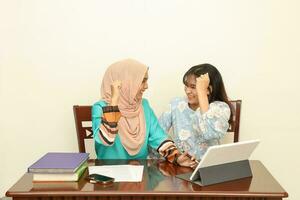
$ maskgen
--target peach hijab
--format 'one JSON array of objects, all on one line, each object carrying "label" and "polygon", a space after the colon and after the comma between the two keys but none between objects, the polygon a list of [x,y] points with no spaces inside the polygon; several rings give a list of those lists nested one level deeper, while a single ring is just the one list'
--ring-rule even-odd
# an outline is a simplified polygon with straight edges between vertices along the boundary
[{"label": "peach hijab", "polygon": [[105,73],[102,81],[101,90],[101,95],[102,99],[108,103],[112,102],[111,101],[111,86],[114,81],[119,80],[121,81],[120,95],[119,100],[118,106],[121,114],[121,117],[118,123],[119,135],[122,144],[124,148],[125,148],[129,155],[135,155],[139,152],[141,148],[144,143],[145,135],[145,131],[146,127],[144,114],[142,106],[142,98],[136,98],[137,93],[141,85],[148,68],[147,66],[135,60],[131,59],[125,59],[112,64],[108,68]]}]

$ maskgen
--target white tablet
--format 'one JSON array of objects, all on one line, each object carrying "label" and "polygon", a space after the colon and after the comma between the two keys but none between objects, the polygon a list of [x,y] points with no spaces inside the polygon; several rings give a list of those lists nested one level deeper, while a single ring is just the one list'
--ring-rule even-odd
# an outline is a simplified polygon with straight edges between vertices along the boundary
[{"label": "white tablet", "polygon": [[217,165],[234,162],[245,160],[248,160],[250,156],[256,147],[259,143],[259,140],[253,140],[249,141],[246,141],[234,143],[219,145],[209,147],[207,151],[204,155],[196,168],[190,177],[190,180],[194,181],[197,177],[198,176],[195,176],[199,168],[202,168]]}]

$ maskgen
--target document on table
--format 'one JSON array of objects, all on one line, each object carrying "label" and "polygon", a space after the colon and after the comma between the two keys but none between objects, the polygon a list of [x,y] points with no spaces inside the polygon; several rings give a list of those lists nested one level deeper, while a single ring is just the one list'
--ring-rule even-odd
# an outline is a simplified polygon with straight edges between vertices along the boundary
[{"label": "document on table", "polygon": [[143,174],[143,170],[144,166],[142,165],[105,165],[101,166],[91,166],[87,169],[89,169],[89,174],[98,174],[107,176],[111,177],[115,179],[115,182],[141,182],[142,180]]}]

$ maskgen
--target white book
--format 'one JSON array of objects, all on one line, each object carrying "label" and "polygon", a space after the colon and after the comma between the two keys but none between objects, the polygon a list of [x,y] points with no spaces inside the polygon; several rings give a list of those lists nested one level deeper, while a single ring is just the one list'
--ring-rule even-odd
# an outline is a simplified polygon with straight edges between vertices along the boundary
[{"label": "white book", "polygon": [[54,182],[65,181],[78,181],[81,176],[84,172],[87,167],[87,163],[85,163],[74,173],[47,173],[41,174],[43,173],[34,173],[33,176],[33,182],[47,182],[47,181],[51,182],[56,181]]}]

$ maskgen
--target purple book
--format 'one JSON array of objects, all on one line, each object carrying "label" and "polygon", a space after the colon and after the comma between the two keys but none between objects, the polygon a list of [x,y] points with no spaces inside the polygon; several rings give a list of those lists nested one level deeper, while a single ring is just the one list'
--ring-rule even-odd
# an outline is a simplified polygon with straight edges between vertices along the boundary
[{"label": "purple book", "polygon": [[74,173],[81,165],[87,161],[89,157],[89,153],[55,153],[51,152],[46,154],[29,167],[28,170],[29,173]]}]

